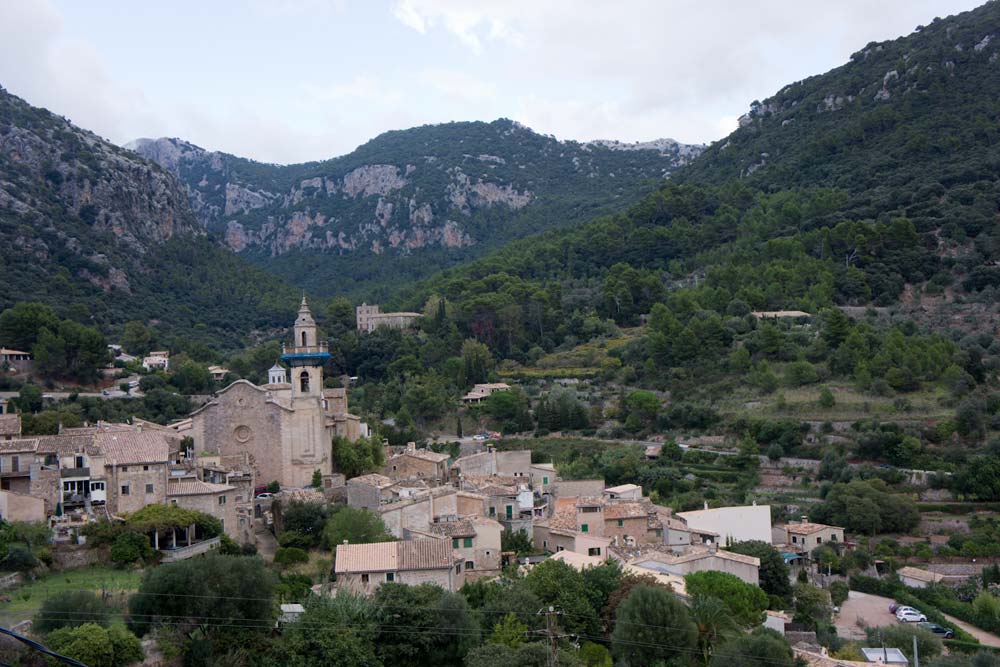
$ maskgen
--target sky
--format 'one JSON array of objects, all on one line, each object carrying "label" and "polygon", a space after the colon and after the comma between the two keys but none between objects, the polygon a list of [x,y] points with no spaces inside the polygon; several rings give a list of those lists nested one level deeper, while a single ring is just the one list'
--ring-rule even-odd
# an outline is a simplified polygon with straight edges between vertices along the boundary
[{"label": "sky", "polygon": [[146,2],[109,0],[0,0],[0,85],[36,106],[43,106],[121,145],[138,137],[178,136],[201,146],[267,162],[290,163],[340,156],[385,131],[448,121],[512,119],[558,139],[643,141],[667,136],[686,143],[708,143],[728,135],[753,100],[767,98],[787,84],[835,68],[868,43],[910,34],[916,26],[978,6],[981,0],[756,0],[750,3],[733,0],[217,0]]}]

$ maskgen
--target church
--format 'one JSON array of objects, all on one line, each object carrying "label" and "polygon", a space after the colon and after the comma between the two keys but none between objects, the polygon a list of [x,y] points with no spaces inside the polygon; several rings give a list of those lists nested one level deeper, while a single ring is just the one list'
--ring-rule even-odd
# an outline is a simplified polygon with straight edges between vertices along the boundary
[{"label": "church", "polygon": [[354,441],[366,434],[366,427],[357,416],[348,413],[346,389],[323,389],[323,365],[329,358],[328,343],[317,341],[317,327],[304,296],[293,329],[292,346],[283,345],[281,361],[269,370],[267,384],[259,386],[245,380],[238,380],[216,394],[212,400],[193,412],[189,418],[174,426],[181,436],[191,437],[194,456],[219,456],[224,469],[251,473],[256,486],[276,481],[283,487],[309,486],[317,469],[323,477],[332,474],[331,441],[335,435]]}]

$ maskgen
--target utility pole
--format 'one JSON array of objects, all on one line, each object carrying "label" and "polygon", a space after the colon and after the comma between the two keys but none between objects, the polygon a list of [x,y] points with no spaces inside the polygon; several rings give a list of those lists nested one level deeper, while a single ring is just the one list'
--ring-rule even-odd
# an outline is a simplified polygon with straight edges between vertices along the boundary
[{"label": "utility pole", "polygon": [[913,641],[913,647],[914,667],[919,667],[919,659],[917,641],[917,637],[915,634],[912,639]]},{"label": "utility pole", "polygon": [[558,646],[558,640],[561,636],[558,634],[557,617],[559,614],[552,605],[546,609],[539,610],[538,615],[544,614],[546,618],[546,629],[543,631],[538,631],[538,633],[544,632],[548,638],[548,652],[547,667],[559,667]]}]

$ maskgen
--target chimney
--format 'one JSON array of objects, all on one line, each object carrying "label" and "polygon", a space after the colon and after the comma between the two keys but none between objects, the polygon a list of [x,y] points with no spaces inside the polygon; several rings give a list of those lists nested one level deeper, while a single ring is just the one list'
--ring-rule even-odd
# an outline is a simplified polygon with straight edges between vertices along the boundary
[{"label": "chimney", "polygon": [[800,523],[803,524],[807,524],[808,522],[808,517],[804,515],[800,516]]},{"label": "chimney", "polygon": [[415,442],[407,442],[406,447],[406,451],[411,452],[415,451],[416,447]]},{"label": "chimney", "polygon": [[704,501],[704,510],[708,510],[709,508],[707,501],[708,500]]},{"label": "chimney", "polygon": [[713,542],[709,542],[709,543],[708,547],[709,553],[713,554],[717,553],[717,544]]}]

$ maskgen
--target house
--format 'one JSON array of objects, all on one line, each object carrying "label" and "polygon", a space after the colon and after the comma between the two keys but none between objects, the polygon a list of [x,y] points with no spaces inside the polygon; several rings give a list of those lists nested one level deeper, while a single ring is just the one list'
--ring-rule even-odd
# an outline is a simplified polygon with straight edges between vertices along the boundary
[{"label": "house", "polygon": [[206,482],[191,476],[169,478],[166,490],[167,502],[185,509],[197,510],[219,519],[225,533],[231,538],[243,541],[249,541],[249,535],[241,535],[238,519],[237,506],[238,496],[236,487],[228,484],[219,484]]},{"label": "house", "polygon": [[32,368],[33,364],[32,358],[29,352],[2,347],[0,347],[0,371],[4,371],[10,369],[20,373],[30,372]]},{"label": "house", "polygon": [[436,487],[415,490],[415,492],[383,504],[373,511],[378,512],[388,531],[397,538],[404,539],[415,532],[425,532],[429,525],[446,518],[457,517],[484,516],[486,509],[486,498],[481,495],[448,487]]},{"label": "house", "polygon": [[652,543],[663,543],[662,524],[655,508],[648,502],[638,502],[631,501],[606,504],[604,508],[604,536],[612,538],[615,543],[635,544]]},{"label": "house", "polygon": [[837,546],[844,544],[844,529],[840,527],[810,522],[804,516],[800,522],[775,526],[772,537],[774,543],[785,545],[790,551],[801,554],[811,553],[817,547],[824,544],[830,544]]},{"label": "house", "polygon": [[461,478],[458,488],[478,494],[486,498],[486,507],[488,516],[497,520],[504,524],[505,529],[513,531],[522,530],[530,530],[534,507],[534,494],[528,483],[528,478],[495,475],[483,476],[469,476]]},{"label": "house", "polygon": [[220,382],[224,381],[225,377],[230,373],[229,369],[215,365],[213,365],[208,367],[208,371],[212,378],[216,382]]},{"label": "house", "polygon": [[654,444],[646,446],[644,454],[646,459],[651,461],[660,458],[662,452],[663,444]]},{"label": "house", "polygon": [[428,531],[431,536],[439,536],[450,540],[453,553],[462,563],[462,569],[467,581],[499,574],[501,567],[501,540],[502,526],[497,521],[483,517],[475,516],[467,518],[443,521],[430,525]]},{"label": "house", "polygon": [[620,500],[639,501],[643,499],[642,487],[635,484],[625,484],[608,488],[604,490],[604,495],[611,500]]},{"label": "house", "polygon": [[402,541],[365,544],[337,544],[335,559],[336,589],[367,595],[374,593],[383,583],[400,583],[412,585],[427,583],[435,584],[450,592],[456,592],[464,584],[463,562],[453,554],[450,541],[438,539],[418,539]]},{"label": "house", "polygon": [[15,522],[39,522],[46,520],[45,504],[44,500],[30,495],[8,491],[0,491],[0,521]]},{"label": "house", "polygon": [[470,391],[461,398],[462,402],[468,404],[476,404],[480,403],[494,393],[502,391],[508,391],[512,388],[506,383],[482,383],[474,385]]},{"label": "house", "polygon": [[92,494],[95,481],[106,481],[112,492],[106,495],[109,509],[113,514],[134,512],[150,504],[164,504],[166,500],[166,487],[169,471],[171,443],[162,432],[148,430],[118,431],[98,431],[94,436],[94,445],[99,453],[94,465],[78,471],[81,479],[88,476]]},{"label": "house", "polygon": [[907,566],[899,569],[896,573],[904,585],[913,588],[925,588],[931,584],[939,583],[945,579],[945,575],[913,567]]},{"label": "house", "polygon": [[293,603],[289,604],[280,604],[280,614],[277,623],[278,627],[295,622],[305,613],[305,609],[303,605],[298,603]]},{"label": "house", "polygon": [[389,458],[383,470],[384,474],[393,480],[408,479],[424,479],[440,484],[448,481],[448,463],[450,456],[444,453],[438,453],[424,449],[416,449],[413,443],[409,443],[406,450]]},{"label": "house", "polygon": [[908,660],[901,650],[896,648],[861,648],[861,651],[868,663],[878,663],[886,665],[890,665],[905,666],[909,664]]},{"label": "house", "polygon": [[530,472],[532,488],[543,495],[549,493],[551,489],[557,481],[557,474],[554,464],[550,463],[539,463],[537,464],[530,464]]},{"label": "house", "polygon": [[0,439],[0,490],[10,491],[27,494],[31,493],[30,483],[31,471],[31,466],[39,461],[38,447],[39,443],[39,438]]},{"label": "house", "polygon": [[770,506],[764,505],[753,505],[715,508],[676,513],[677,517],[685,522],[693,532],[705,531],[716,534],[720,543],[758,540],[770,543],[772,538]]},{"label": "house", "polygon": [[768,319],[805,318],[812,317],[809,313],[797,310],[785,310],[783,311],[753,311],[752,315],[759,320]]},{"label": "house", "polygon": [[514,477],[522,477],[531,476],[533,483],[535,479],[534,468],[538,465],[540,474],[544,476],[551,474],[551,480],[555,479],[554,468],[552,473],[544,472],[545,467],[552,464],[531,464],[531,450],[519,450],[498,452],[492,448],[487,451],[456,458],[450,468],[452,480],[455,481],[463,476],[487,476],[494,475]]},{"label": "house", "polygon": [[169,371],[169,351],[154,351],[142,359],[142,367],[148,371],[155,370]]},{"label": "house", "polygon": [[411,312],[390,312],[384,313],[380,312],[380,306],[376,304],[370,305],[364,303],[356,307],[356,320],[357,330],[361,333],[371,333],[378,328],[405,329],[414,325],[423,313]]},{"label": "house", "polygon": [[0,441],[7,441],[20,438],[22,427],[20,416],[16,414],[0,414]]},{"label": "house", "polygon": [[346,481],[347,497],[347,504],[352,507],[371,509],[375,509],[392,499],[391,489],[396,482],[384,475],[373,473],[352,478]]},{"label": "house", "polygon": [[662,569],[649,569],[638,564],[625,562],[622,567],[624,573],[632,574],[638,576],[651,577],[659,583],[671,587],[674,594],[682,598],[686,598],[686,582],[682,577],[664,572]]},{"label": "house", "polygon": [[599,557],[582,554],[568,550],[564,550],[549,556],[548,560],[557,560],[563,562],[581,572],[584,568],[599,566],[606,562],[606,556]]},{"label": "house", "polygon": [[706,571],[722,571],[733,575],[750,584],[759,585],[759,572],[760,562],[758,558],[717,549],[715,545],[692,548],[682,555],[677,555],[655,552],[640,556],[629,563],[644,569],[651,570],[682,577],[693,572]]},{"label": "house", "polygon": [[557,511],[551,517],[534,522],[532,539],[534,547],[550,553],[557,553],[564,550],[586,555],[604,558],[608,556],[608,549],[612,542],[611,538],[602,535],[604,519],[599,503],[595,504],[592,499],[582,499],[579,507],[565,508]]},{"label": "house", "polygon": [[606,487],[603,479],[592,479],[588,480],[558,480],[550,491],[555,498],[561,499],[568,498],[576,498],[584,496],[601,496]]}]

